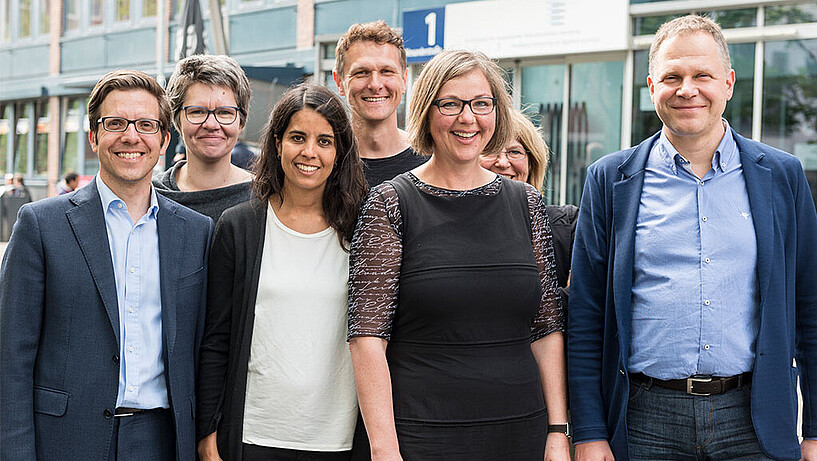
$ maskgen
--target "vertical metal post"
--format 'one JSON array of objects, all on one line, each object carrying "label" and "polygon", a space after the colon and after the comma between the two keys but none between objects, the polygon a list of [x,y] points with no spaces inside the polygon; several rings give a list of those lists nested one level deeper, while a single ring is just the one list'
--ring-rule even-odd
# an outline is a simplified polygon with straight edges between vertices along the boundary
[{"label": "vertical metal post", "polygon": [[166,18],[166,13],[165,0],[157,0],[157,9],[156,46],[155,50],[156,54],[156,78],[158,83],[163,87],[165,86],[164,66],[165,60],[165,40],[167,29],[165,20]]},{"label": "vertical metal post", "polygon": [[82,98],[78,107],[78,122],[76,142],[77,144],[77,166],[78,172],[82,175],[88,174],[85,172],[86,138],[87,134],[84,130],[84,123],[86,107]]},{"label": "vertical metal post", "polygon": [[620,148],[625,149],[631,146],[632,130],[632,115],[635,109],[634,94],[633,90],[635,78],[634,73],[634,52],[631,48],[627,53],[624,64],[624,73],[622,93],[622,111]]},{"label": "vertical metal post", "polygon": [[33,176],[34,172],[35,158],[36,153],[35,149],[36,145],[37,127],[37,121],[35,107],[36,102],[33,101],[26,104],[28,107],[27,114],[29,121],[29,129],[26,146],[28,154],[26,158],[27,162],[25,176]]},{"label": "vertical metal post", "polygon": [[559,196],[559,204],[562,205],[566,204],[568,168],[568,153],[570,126],[570,88],[571,82],[570,78],[571,64],[566,62],[564,66],[563,84],[561,132],[560,159]]},{"label": "vertical metal post", "polygon": [[[755,42],[754,72],[753,93],[752,126],[752,139],[756,141],[761,141],[762,135],[762,120],[763,98],[765,43],[761,38]],[[757,23],[758,27],[762,29],[765,25],[765,14],[763,6],[758,6]]]},{"label": "vertical metal post", "polygon": [[17,104],[11,103],[6,106],[8,109],[8,113],[9,129],[6,142],[7,155],[6,158],[6,173],[13,173],[16,154],[15,148],[17,135],[17,116],[16,112]]}]

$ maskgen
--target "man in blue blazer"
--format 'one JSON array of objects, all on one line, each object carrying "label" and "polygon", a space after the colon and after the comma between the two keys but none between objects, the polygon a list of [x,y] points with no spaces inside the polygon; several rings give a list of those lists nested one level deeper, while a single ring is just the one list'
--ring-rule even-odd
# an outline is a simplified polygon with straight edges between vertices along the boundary
[{"label": "man in blue blazer", "polygon": [[[721,118],[736,81],[721,28],[708,19],[688,15],[663,25],[656,35],[650,53],[649,87],[663,130],[636,147],[605,156],[589,168],[581,204],[572,263],[571,297],[568,312],[568,371],[577,460],[764,459],[817,459],[817,412],[817,302],[817,214],[801,164],[795,156],[740,136]],[[799,442],[796,427],[798,404],[796,389],[798,374],[803,395],[803,443]]]},{"label": "man in blue blazer", "polygon": [[151,171],[169,144],[170,110],[161,87],[150,76],[138,71],[113,71],[102,78],[93,89],[89,102],[90,144],[99,157],[100,172],[89,185],[75,192],[21,207],[0,271],[0,460],[195,460],[195,369],[204,316],[207,248],[213,225],[210,219],[157,195],[151,186]]}]

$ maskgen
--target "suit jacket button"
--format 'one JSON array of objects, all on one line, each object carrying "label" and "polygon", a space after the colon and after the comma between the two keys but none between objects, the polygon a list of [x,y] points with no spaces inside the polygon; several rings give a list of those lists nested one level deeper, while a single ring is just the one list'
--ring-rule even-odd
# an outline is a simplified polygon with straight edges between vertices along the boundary
[{"label": "suit jacket button", "polygon": [[116,354],[112,356],[112,359],[115,364],[119,364],[120,359],[118,355],[117,356]]},{"label": "suit jacket button", "polygon": [[105,409],[103,413],[104,417],[107,419],[111,419],[113,416],[113,412],[109,409]]}]

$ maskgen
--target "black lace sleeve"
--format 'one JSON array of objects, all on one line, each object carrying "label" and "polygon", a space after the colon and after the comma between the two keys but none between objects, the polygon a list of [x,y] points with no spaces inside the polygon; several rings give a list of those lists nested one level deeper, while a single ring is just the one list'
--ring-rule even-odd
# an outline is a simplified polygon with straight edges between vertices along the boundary
[{"label": "black lace sleeve", "polygon": [[351,245],[349,289],[349,322],[348,339],[360,336],[373,336],[389,339],[393,320],[397,306],[397,297],[402,256],[402,224],[396,191],[389,183],[383,183],[371,190],[362,208]]},{"label": "black lace sleeve", "polygon": [[532,342],[557,331],[564,331],[564,315],[560,297],[558,293],[558,282],[555,270],[555,258],[551,231],[547,216],[544,198],[531,185],[526,189],[531,219],[532,246],[539,271],[542,290],[542,298],[539,311],[532,324]]}]

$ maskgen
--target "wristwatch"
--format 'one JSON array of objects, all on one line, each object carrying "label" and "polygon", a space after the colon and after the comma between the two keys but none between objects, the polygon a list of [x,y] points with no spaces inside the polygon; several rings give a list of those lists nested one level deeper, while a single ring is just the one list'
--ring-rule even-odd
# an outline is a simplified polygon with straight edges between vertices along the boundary
[{"label": "wristwatch", "polygon": [[567,437],[571,437],[572,435],[571,427],[570,423],[565,423],[563,424],[549,424],[547,430],[548,433],[564,433]]}]

